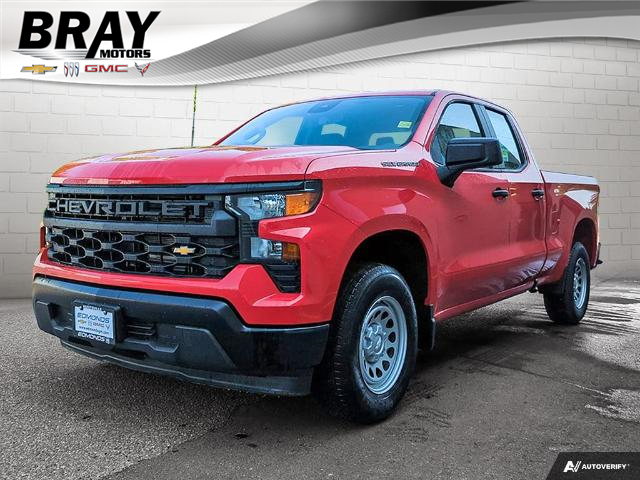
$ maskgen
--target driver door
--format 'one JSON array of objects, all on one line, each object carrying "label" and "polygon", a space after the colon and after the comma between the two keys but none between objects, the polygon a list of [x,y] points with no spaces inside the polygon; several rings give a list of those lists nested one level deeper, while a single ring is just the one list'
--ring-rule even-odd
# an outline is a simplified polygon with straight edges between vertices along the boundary
[{"label": "driver door", "polygon": [[[440,312],[499,294],[512,286],[505,281],[504,266],[509,256],[509,241],[511,214],[511,203],[509,199],[509,180],[503,172],[487,170],[471,170],[463,172],[451,188],[438,184],[436,195],[437,212],[429,212],[437,214],[438,232],[438,264],[439,288],[436,301],[436,311]],[[444,166],[447,142],[453,138],[486,137],[487,128],[476,104],[464,99],[453,99],[442,110],[429,150],[433,161]]]}]

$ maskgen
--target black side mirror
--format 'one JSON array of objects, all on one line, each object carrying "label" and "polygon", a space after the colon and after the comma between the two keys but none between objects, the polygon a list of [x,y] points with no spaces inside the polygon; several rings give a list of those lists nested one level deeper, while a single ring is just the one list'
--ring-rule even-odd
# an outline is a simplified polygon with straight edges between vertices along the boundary
[{"label": "black side mirror", "polygon": [[450,140],[447,145],[445,160],[445,165],[438,168],[438,174],[442,183],[448,187],[452,187],[457,179],[463,171],[478,168],[485,168],[501,164],[502,160],[500,145],[499,141],[493,138],[478,137],[474,138],[455,138]]}]

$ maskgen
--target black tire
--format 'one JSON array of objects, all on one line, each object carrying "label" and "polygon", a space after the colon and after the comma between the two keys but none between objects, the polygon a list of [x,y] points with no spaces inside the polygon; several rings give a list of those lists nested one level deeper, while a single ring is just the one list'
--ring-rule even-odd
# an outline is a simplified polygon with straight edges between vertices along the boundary
[{"label": "black tire", "polygon": [[[418,331],[415,305],[409,287],[398,271],[386,265],[367,263],[357,267],[348,277],[337,302],[326,352],[322,363],[316,370],[313,387],[314,393],[330,414],[360,423],[372,423],[380,421],[388,417],[399,403],[405,392],[415,367],[417,348]],[[387,386],[389,390],[379,394],[372,391],[365,380],[361,367],[360,353],[361,332],[366,318],[371,318],[372,308],[390,297],[397,310],[399,306],[404,315],[406,346],[403,363],[400,355],[396,361],[395,374],[388,378],[398,377]]]},{"label": "black tire", "polygon": [[[544,292],[544,302],[546,311],[550,319],[555,323],[569,325],[576,325],[581,321],[585,314],[588,306],[590,289],[590,266],[589,255],[582,243],[576,242],[572,247],[569,260],[562,279],[558,284],[546,288]],[[574,296],[574,289],[575,281],[574,276],[578,263],[582,261],[582,267],[585,273],[584,280],[585,295],[583,300],[578,304]]]}]

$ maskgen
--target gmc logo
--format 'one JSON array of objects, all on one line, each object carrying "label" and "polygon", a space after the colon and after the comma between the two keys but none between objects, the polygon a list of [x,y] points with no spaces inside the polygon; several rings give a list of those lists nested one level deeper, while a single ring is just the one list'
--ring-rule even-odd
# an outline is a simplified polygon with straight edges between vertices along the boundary
[{"label": "gmc logo", "polygon": [[92,200],[81,200],[58,198],[49,202],[48,210],[53,212],[67,214],[94,215],[119,216],[157,216],[201,218],[204,214],[204,208],[210,205],[207,201],[175,201],[171,202],[156,200],[132,201]]},{"label": "gmc logo", "polygon": [[90,73],[114,73],[112,72],[120,73],[124,73],[128,72],[128,65],[104,65],[85,65],[85,72]]}]

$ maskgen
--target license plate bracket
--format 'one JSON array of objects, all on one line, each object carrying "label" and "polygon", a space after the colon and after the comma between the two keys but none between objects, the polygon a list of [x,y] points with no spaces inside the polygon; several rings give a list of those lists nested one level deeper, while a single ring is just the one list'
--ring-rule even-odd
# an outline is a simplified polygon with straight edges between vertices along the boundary
[{"label": "license plate bracket", "polygon": [[97,346],[111,346],[115,344],[121,336],[119,333],[120,322],[119,307],[91,303],[80,301],[76,301],[73,305],[73,325],[75,336],[88,341]]}]

